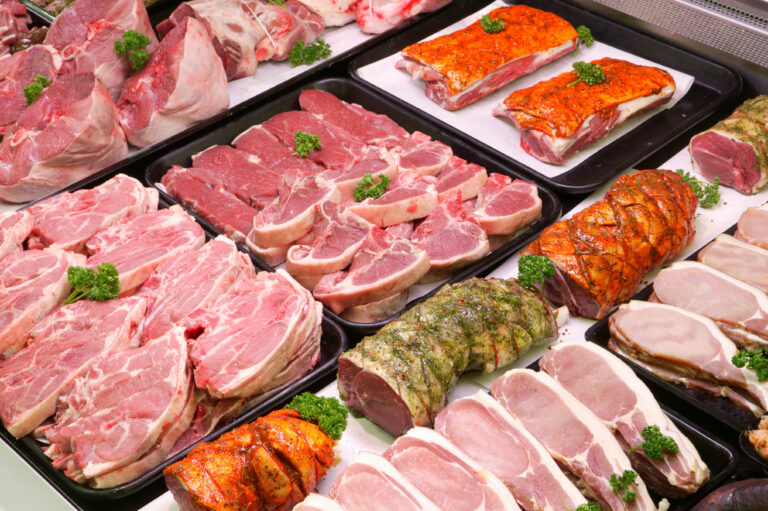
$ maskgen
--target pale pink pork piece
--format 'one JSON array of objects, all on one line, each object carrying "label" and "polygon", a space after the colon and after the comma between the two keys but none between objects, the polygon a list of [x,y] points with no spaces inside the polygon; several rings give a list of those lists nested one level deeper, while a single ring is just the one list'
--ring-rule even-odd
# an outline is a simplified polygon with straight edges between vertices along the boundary
[{"label": "pale pink pork piece", "polygon": [[327,27],[336,26],[343,26],[355,20],[355,8],[360,0],[299,0],[300,3],[306,6],[321,17]]},{"label": "pale pink pork piece", "polygon": [[491,393],[508,412],[519,421],[547,450],[556,461],[565,467],[594,494],[601,507],[615,511],[649,511],[657,509],[640,477],[632,487],[637,499],[626,503],[620,494],[614,491],[609,482],[611,474],[623,474],[625,470],[632,470],[631,463],[609,429],[589,410],[547,374],[526,369],[514,369],[507,372],[492,384]]},{"label": "pale pink pork piece", "polygon": [[120,219],[157,210],[158,200],[157,189],[144,187],[138,180],[123,174],[119,174],[97,187],[62,193],[33,205],[28,210],[35,221],[28,244],[28,248],[37,248],[54,247],[69,251],[84,252],[86,241],[99,231],[108,227]]},{"label": "pale pink pork piece", "polygon": [[99,232],[86,242],[86,248],[91,255],[88,259],[87,266],[96,269],[100,263],[110,263],[116,266],[119,273],[120,289],[121,294],[125,294],[140,286],[158,266],[167,260],[201,247],[206,239],[200,226],[179,206],[174,205],[169,208],[132,217],[123,218],[108,228]]},{"label": "pale pink pork piece", "polygon": [[142,327],[141,339],[143,343],[163,335],[174,326],[196,310],[206,307],[229,288],[240,274],[244,265],[253,273],[252,264],[249,259],[242,257],[234,243],[224,236],[219,236],[199,249],[182,254],[159,265],[136,294],[147,298],[149,305]]},{"label": "pale pink pork piece", "polygon": [[194,18],[185,18],[183,22],[169,33],[151,55],[145,66],[126,80],[117,105],[121,125],[130,143],[138,147],[147,147],[182,131],[195,123],[209,118],[229,108],[229,93],[226,76],[220,59],[214,49],[210,35],[204,26]]},{"label": "pale pink pork piece", "polygon": [[255,278],[239,280],[208,307],[189,316],[184,322],[189,333],[201,334],[191,341],[190,359],[194,365],[195,384],[216,398],[239,397],[251,397],[299,377],[313,366],[319,354],[320,325],[322,318],[322,308],[308,292],[281,270],[276,273],[260,272]]},{"label": "pale pink pork piece", "polygon": [[51,444],[45,452],[53,461],[54,467],[64,470],[67,476],[78,481],[86,481],[113,471],[136,461],[152,447],[161,435],[181,413],[188,401],[191,379],[187,358],[187,345],[183,329],[177,328],[143,346],[114,353],[96,362],[61,395],[55,425],[45,432]]},{"label": "pale pink pork piece", "polygon": [[367,198],[361,202],[350,204],[348,209],[368,221],[382,228],[425,217],[429,215],[438,205],[438,196],[435,186],[436,178],[429,176],[422,176],[412,173],[401,173],[390,185],[384,194],[377,199]]},{"label": "pale pink pork piece", "polygon": [[0,198],[10,202],[24,202],[34,200],[90,175],[126,157],[128,152],[125,136],[118,122],[118,112],[107,90],[91,72],[77,72],[60,76],[21,114],[13,128],[13,135],[5,138],[0,146]]},{"label": "pale pink pork piece", "polygon": [[[475,198],[479,193],[486,183],[488,176],[486,169],[478,165],[469,163],[462,159],[455,156],[450,159],[448,163],[438,176],[436,186],[439,201],[445,201],[453,190],[457,190],[461,192],[461,197],[465,201]],[[471,208],[474,210],[474,203]]]},{"label": "pale pink pork piece", "polygon": [[254,220],[260,212],[241,200],[226,189],[225,184],[219,177],[218,172],[198,167],[185,168],[174,165],[163,177],[161,181],[167,192],[218,230],[237,242],[243,241],[252,228]]},{"label": "pale pink pork piece", "polygon": [[768,249],[768,204],[763,204],[762,206],[749,208],[741,215],[737,223],[737,229],[735,235],[737,239],[741,240],[764,249]]},{"label": "pale pink pork piece", "polygon": [[430,270],[421,282],[442,280],[451,276],[457,270],[469,265],[487,255],[490,250],[487,234],[477,221],[465,213],[460,192],[455,190],[445,201],[440,203],[437,207],[414,231],[410,238],[413,243],[427,252],[430,263]]},{"label": "pale pink pork piece", "polygon": [[31,233],[33,225],[33,218],[28,209],[18,211],[8,211],[0,214],[0,261],[13,252],[22,248],[22,244]]},{"label": "pale pink pork piece", "polygon": [[759,247],[745,242],[726,234],[720,234],[711,243],[698,252],[698,260],[703,263],[742,281],[759,288],[764,292],[768,292],[768,250]]},{"label": "pale pink pork piece", "polygon": [[[691,442],[662,410],[651,392],[635,374],[633,370],[610,352],[591,343],[568,343],[554,346],[540,359],[540,368],[551,376],[571,394],[594,413],[615,435],[641,477],[654,490],[666,496],[680,498],[697,491],[709,478],[708,468]],[[642,449],[629,453],[630,449],[645,442],[642,432],[644,428],[652,425],[658,426],[662,435],[672,438],[680,448],[678,454],[666,453],[662,459],[654,460],[645,456]],[[590,378],[584,378],[584,374],[589,374]]]},{"label": "pale pink pork piece", "polygon": [[414,231],[414,222],[404,222],[385,228],[385,231],[393,235],[406,239],[410,239]]},{"label": "pale pink pork piece", "polygon": [[35,328],[29,345],[11,358],[0,362],[0,414],[8,431],[17,438],[27,435],[56,412],[58,399],[69,383],[87,371],[90,366],[105,356],[138,344],[138,326],[144,314],[147,303],[143,298],[130,297],[124,299],[101,302],[82,300],[70,305],[63,306],[48,316]]},{"label": "pale pink pork piece", "polygon": [[411,172],[422,175],[438,175],[446,166],[454,155],[451,147],[438,141],[434,141],[426,134],[416,131],[411,134],[409,138],[393,149],[397,165],[400,172]]},{"label": "pale pink pork piece", "polygon": [[310,493],[305,499],[294,507],[292,511],[345,511],[338,503],[331,499],[317,493]]},{"label": "pale pink pork piece", "polygon": [[215,429],[217,425],[233,417],[242,409],[247,401],[243,398],[215,399],[200,389],[196,388],[194,393],[196,397],[196,404],[192,421],[179,437],[169,451],[172,454],[180,451],[202,439]]},{"label": "pale pink pork piece", "polygon": [[391,317],[404,309],[407,304],[409,296],[409,289],[405,289],[401,291],[383,299],[373,302],[348,308],[341,313],[341,317],[349,321],[359,323],[372,323],[384,320]]},{"label": "pale pink pork piece", "polygon": [[457,511],[494,510],[521,511],[513,497],[500,479],[466,454],[458,447],[439,433],[429,428],[415,427],[395,440],[394,444],[384,451],[383,456],[404,476],[428,498],[442,509],[449,509]]},{"label": "pale pink pork piece", "polygon": [[404,511],[437,511],[441,509],[399,472],[383,457],[371,453],[361,452],[340,472],[332,484],[328,494],[340,504],[344,511],[389,511],[393,510]]},{"label": "pale pink pork piece", "polygon": [[373,228],[366,238],[347,271],[341,271],[324,276],[314,288],[314,296],[338,314],[350,307],[378,301],[391,296],[416,283],[429,269],[429,260],[426,252],[407,240],[396,237],[379,228]]},{"label": "pale pink pork piece", "polygon": [[68,266],[84,266],[86,259],[83,255],[60,251],[38,250],[14,251],[0,262],[0,334],[0,352],[4,356],[9,356],[23,347],[33,325],[66,298],[71,289],[67,277]]},{"label": "pale pink pork piece", "polygon": [[114,42],[122,39],[124,32],[132,30],[148,37],[149,41],[146,52],[151,53],[157,48],[158,43],[145,7],[141,0],[117,0],[110,2],[99,0],[79,0],[56,17],[50,27],[44,43],[55,47],[68,62],[67,66],[74,67],[82,65],[83,58],[91,60],[96,77],[104,84],[113,100],[118,100],[124,81],[132,72],[131,64],[127,56],[119,57],[115,55]]},{"label": "pale pink pork piece", "polygon": [[362,31],[367,34],[379,34],[387,31],[403,23],[420,14],[433,11],[448,4],[452,0],[363,0],[357,4],[356,19]]},{"label": "pale pink pork piece", "polygon": [[517,179],[513,180],[509,177],[500,174],[492,173],[479,193],[475,205],[474,217],[489,235],[500,235],[513,233],[541,218],[542,202],[538,195],[537,187],[533,184]]},{"label": "pale pink pork piece", "polygon": [[294,0],[287,0],[283,6],[270,2],[247,2],[248,8],[256,14],[261,24],[267,29],[268,37],[260,42],[255,51],[256,57],[259,61],[273,60],[280,61],[288,59],[292,49],[298,41],[304,41],[307,45],[312,43],[326,29],[323,20],[301,3]]},{"label": "pale pink pork piece", "polygon": [[434,430],[445,436],[481,465],[495,474],[501,479],[524,510],[559,511],[565,509],[576,509],[587,502],[581,493],[562,471],[542,445],[513,417],[494,399],[484,392],[480,391],[474,395],[456,400],[447,405],[435,418]]},{"label": "pale pink pork piece", "polygon": [[295,155],[293,150],[282,144],[275,136],[265,129],[263,125],[256,125],[243,132],[232,141],[232,145],[237,149],[256,156],[261,164],[271,169],[280,175],[291,169],[307,174],[317,174],[326,169],[309,159]]}]

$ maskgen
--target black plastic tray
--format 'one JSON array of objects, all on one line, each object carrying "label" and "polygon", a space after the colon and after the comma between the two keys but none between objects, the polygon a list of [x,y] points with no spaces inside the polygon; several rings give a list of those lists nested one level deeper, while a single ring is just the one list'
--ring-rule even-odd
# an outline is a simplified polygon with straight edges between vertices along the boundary
[{"label": "black plastic tray", "polygon": [[[28,436],[16,440],[0,423],[0,437],[17,453],[52,485],[69,501],[79,507],[83,503],[121,499],[139,491],[161,478],[163,469],[183,457],[192,449],[192,445],[167,459],[161,464],[133,481],[108,489],[93,489],[75,482],[65,476],[63,472],[54,469],[49,458],[44,454],[39,443]],[[199,441],[209,441],[238,426],[251,421],[281,406],[295,395],[306,390],[333,372],[336,368],[338,357],[347,347],[347,338],[343,330],[331,319],[324,317],[322,321],[321,355],[313,369],[297,381],[270,392],[268,397],[240,414],[235,420],[222,425]],[[108,179],[104,176],[93,176],[77,185],[68,186],[64,191],[68,191],[95,186]],[[171,204],[161,199],[159,207],[164,208]],[[211,239],[216,235],[206,231],[206,238]]]},{"label": "black plastic tray", "polygon": [[[374,112],[387,115],[409,131],[420,131],[451,146],[455,154],[469,161],[486,167],[489,172],[498,172],[515,178],[519,176],[461,139],[444,132],[374,92],[368,91],[350,80],[330,78],[311,83],[305,87],[327,91],[348,102],[359,104]],[[296,89],[269,103],[218,125],[213,131],[167,154],[150,165],[146,172],[146,181],[151,186],[157,186],[163,176],[172,165],[190,166],[190,156],[216,144],[227,145],[239,134],[254,125],[265,121],[277,113],[299,108],[298,97],[302,89]],[[538,192],[542,200],[542,218],[533,224],[524,232],[476,263],[464,269],[448,282],[456,282],[487,271],[519,249],[542,229],[559,217],[561,209],[560,202],[553,193],[540,186]],[[326,308],[327,314],[355,334],[369,335],[399,315],[399,313],[385,320],[373,323],[356,323],[345,320]],[[434,294],[439,286],[425,296],[409,301],[406,309]],[[213,227],[190,210],[189,211],[199,222],[213,232],[219,232]],[[254,256],[254,263],[265,269],[273,269]],[[179,203],[159,188],[162,198],[175,203]]]},{"label": "black plastic tray", "polygon": [[[589,27],[597,40],[667,67],[673,68],[695,77],[695,81],[685,96],[673,107],[659,112],[639,126],[565,173],[552,178],[545,176],[478,140],[473,139],[484,151],[520,171],[556,190],[574,194],[590,192],[617,174],[649,157],[696,127],[703,129],[706,121],[715,114],[740,92],[742,85],[741,77],[724,67],[572,5],[559,0],[527,0],[520,2],[506,0],[510,4],[521,3],[558,14],[575,26],[584,25]],[[444,12],[408,30],[353,59],[350,65],[350,73],[355,80],[375,90],[386,92],[357,75],[360,68],[400,51],[404,47],[429,37],[434,33],[471,14],[490,2],[469,2],[465,14],[456,16],[454,12]],[[400,104],[409,109],[418,111],[443,128],[464,137],[472,137],[462,131],[460,109],[453,125],[441,121],[410,104],[394,98]],[[514,83],[507,86],[510,93],[515,89]],[[510,129],[510,136],[514,128],[502,125],[500,129]],[[403,80],[409,80],[408,75],[403,72]],[[489,123],[493,119],[489,110]]]},{"label": "black plastic tray", "polygon": [[[19,0],[27,6],[27,11],[35,18],[45,25],[50,25],[56,17],[56,16],[50,13],[43,8],[35,4],[30,0]],[[155,24],[163,19],[156,19],[155,13],[160,13],[173,3],[173,8],[183,0],[157,0],[147,8],[148,13],[154,24]]]}]

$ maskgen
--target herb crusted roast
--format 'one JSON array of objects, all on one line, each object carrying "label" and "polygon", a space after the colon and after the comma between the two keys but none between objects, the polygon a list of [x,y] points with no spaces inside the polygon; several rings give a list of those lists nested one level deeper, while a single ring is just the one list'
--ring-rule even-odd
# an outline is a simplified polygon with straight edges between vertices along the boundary
[{"label": "herb crusted roast", "polygon": [[596,319],[605,316],[612,306],[631,297],[647,272],[678,255],[695,235],[694,216],[698,201],[692,191],[676,173],[665,170],[643,170],[619,178],[602,199],[571,217],[550,226],[522,253],[550,257],[556,268],[555,275],[544,283],[543,291],[547,297],[555,303],[567,305],[573,314]]}]

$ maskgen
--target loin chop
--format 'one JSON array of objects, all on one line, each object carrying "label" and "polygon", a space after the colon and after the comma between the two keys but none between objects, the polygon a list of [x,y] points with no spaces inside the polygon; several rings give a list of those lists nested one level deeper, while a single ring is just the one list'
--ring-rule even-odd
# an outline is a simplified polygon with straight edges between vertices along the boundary
[{"label": "loin chop", "polygon": [[397,147],[393,149],[398,167],[400,172],[411,172],[422,175],[438,175],[446,166],[454,155],[451,147],[438,141],[434,141],[426,134],[417,131],[412,133],[408,139],[400,143]]},{"label": "loin chop", "polygon": [[726,234],[720,234],[711,243],[698,252],[698,261],[760,289],[764,292],[768,292],[768,250],[759,247],[745,242]]},{"label": "loin chop", "polygon": [[425,217],[431,213],[438,205],[438,196],[435,186],[436,179],[431,176],[422,176],[411,173],[401,173],[390,185],[384,194],[375,199],[367,198],[361,202],[348,206],[350,210],[361,217],[382,228]]},{"label": "loin chop", "polygon": [[542,204],[536,185],[518,179],[512,180],[510,177],[494,173],[490,175],[477,196],[473,216],[489,235],[503,235],[513,233],[541,218]]},{"label": "loin chop", "polygon": [[409,289],[405,289],[386,298],[373,302],[348,308],[342,312],[341,317],[349,321],[359,323],[371,323],[381,321],[391,317],[403,310],[408,302],[409,294]]},{"label": "loin chop", "polygon": [[488,176],[486,169],[478,165],[469,163],[459,157],[453,156],[445,167],[438,176],[436,186],[439,201],[443,201],[447,199],[451,192],[457,190],[461,192],[461,196],[464,201],[474,199],[483,188],[486,183]]},{"label": "loin chop", "polygon": [[282,144],[277,137],[265,129],[263,125],[256,125],[243,132],[232,141],[232,145],[237,149],[256,156],[261,164],[271,169],[279,175],[283,175],[288,169],[294,169],[305,174],[316,174],[321,172],[325,169],[308,158],[304,158],[294,154],[293,150]]}]

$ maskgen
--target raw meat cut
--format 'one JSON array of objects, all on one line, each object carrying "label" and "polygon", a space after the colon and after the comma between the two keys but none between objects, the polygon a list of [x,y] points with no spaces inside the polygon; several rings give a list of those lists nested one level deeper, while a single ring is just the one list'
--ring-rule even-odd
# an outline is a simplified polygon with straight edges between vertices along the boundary
[{"label": "raw meat cut", "polygon": [[475,511],[476,510],[520,510],[509,491],[498,477],[471,458],[449,440],[431,429],[420,427],[415,427],[399,438],[382,454],[389,462],[429,499],[443,509]]},{"label": "raw meat cut", "polygon": [[574,509],[587,502],[580,492],[560,469],[543,446],[513,417],[495,400],[484,392],[480,391],[472,396],[453,401],[437,415],[434,426],[436,431],[444,435],[472,458],[501,479],[524,510],[528,511],[559,511],[565,509]]},{"label": "raw meat cut", "polygon": [[242,398],[220,399],[214,399],[203,390],[195,389],[196,401],[197,405],[191,423],[170,450],[171,455],[191,446],[215,430],[218,423],[223,423],[235,417],[245,404],[246,400]]},{"label": "raw meat cut", "polygon": [[538,195],[538,191],[536,185],[517,179],[513,180],[509,177],[501,174],[491,173],[477,196],[474,213],[472,215],[489,235],[498,235],[511,234],[532,223],[541,217],[542,202]]},{"label": "raw meat cut", "polygon": [[537,240],[524,250],[523,254],[548,256],[556,267],[555,276],[544,283],[543,289],[545,296],[558,305],[565,304],[574,315],[598,319],[606,315],[610,308],[632,296],[648,271],[677,256],[694,236],[695,230],[694,216],[698,201],[688,185],[675,172],[660,170],[644,170],[618,178],[603,198],[567,219],[546,228]]},{"label": "raw meat cut", "polygon": [[[12,134],[14,125],[28,105],[23,91],[38,75],[46,77],[50,83],[54,81],[63,62],[62,58],[53,47],[45,45],[36,45],[27,49],[0,59],[0,138]],[[8,4],[0,3],[0,20],[2,19],[3,7]],[[0,41],[3,36],[0,32]]]},{"label": "raw meat cut", "polygon": [[[611,348],[633,358],[637,358],[647,365],[661,367],[666,373],[678,374],[686,378],[689,386],[735,399],[729,392],[724,391],[722,387],[731,387],[752,397],[763,412],[768,408],[768,383],[758,382],[755,372],[747,369],[739,369],[731,363],[732,357],[737,354],[737,348],[716,326],[710,319],[669,305],[646,302],[632,301],[619,307],[609,320],[612,342]],[[740,399],[735,403],[742,405]]]},{"label": "raw meat cut", "polygon": [[24,346],[31,327],[64,299],[71,290],[67,277],[67,266],[83,266],[86,260],[82,255],[59,251],[38,250],[15,251],[0,261],[0,329],[0,356],[9,356]]},{"label": "raw meat cut", "polygon": [[11,46],[15,43],[29,31],[28,25],[31,25],[31,18],[27,11],[27,6],[15,0],[0,0],[0,58],[11,51]]},{"label": "raw meat cut", "polygon": [[149,304],[142,328],[141,338],[143,343],[161,336],[193,312],[208,305],[228,289],[239,275],[242,266],[249,268],[252,277],[253,270],[251,261],[239,252],[232,241],[223,236],[219,236],[197,250],[191,251],[169,260],[157,267],[138,292],[138,296],[146,297]]},{"label": "raw meat cut", "polygon": [[422,175],[437,175],[446,167],[453,155],[452,148],[438,141],[434,141],[427,135],[417,131],[411,134],[409,138],[398,145],[393,151],[400,172],[411,172]]},{"label": "raw meat cut", "polygon": [[378,177],[385,174],[392,182],[398,176],[398,168],[393,157],[387,149],[371,146],[365,148],[358,156],[355,162],[348,168],[331,168],[321,173],[322,176],[337,187],[340,193],[340,201],[351,201],[354,197],[354,190],[362,178],[367,174]]},{"label": "raw meat cut", "polygon": [[523,75],[529,74],[538,68],[577,49],[577,33],[567,21],[554,14],[523,5],[499,7],[488,14],[494,20],[502,20],[505,24],[504,30],[498,34],[486,33],[479,21],[458,31],[414,44],[402,50],[403,59],[397,62],[397,67],[408,71],[414,80],[424,79],[426,96],[446,110],[456,110],[474,102]]},{"label": "raw meat cut", "polygon": [[252,228],[254,220],[259,212],[225,189],[225,184],[219,177],[218,172],[196,167],[186,168],[174,166],[163,176],[161,181],[167,192],[214,227],[235,241],[240,242],[244,240]]},{"label": "raw meat cut", "polygon": [[242,133],[232,141],[232,145],[238,149],[257,156],[261,164],[271,169],[281,175],[288,169],[295,169],[305,174],[316,174],[321,172],[325,169],[308,158],[303,158],[293,154],[293,150],[287,147],[261,125],[256,125]]},{"label": "raw meat cut", "polygon": [[340,194],[337,188],[320,176],[309,175],[298,179],[289,185],[283,184],[277,198],[254,218],[253,227],[248,236],[248,242],[261,247],[283,246],[299,239],[310,231],[315,221],[317,207],[325,201],[339,202]]},{"label": "raw meat cut", "polygon": [[209,148],[192,156],[192,166],[214,171],[223,184],[224,188],[244,202],[257,209],[261,209],[265,207],[277,197],[283,174],[262,164],[257,156],[226,146],[217,145]]},{"label": "raw meat cut", "polygon": [[321,34],[325,27],[322,19],[302,4],[294,0],[287,0],[284,7],[271,2],[263,0],[259,1],[246,1],[244,9],[256,14],[260,22],[266,29],[268,37],[264,38],[256,48],[255,53],[257,60],[261,61],[270,60],[282,61],[288,59],[291,50],[298,41],[303,41],[307,44],[312,43]]},{"label": "raw meat cut", "polygon": [[294,507],[293,511],[344,511],[342,507],[333,500],[318,493],[311,493],[301,502]]},{"label": "raw meat cut", "polygon": [[398,224],[385,228],[385,231],[395,236],[400,237],[406,239],[410,239],[413,233],[414,229],[414,222],[404,222],[399,224]]},{"label": "raw meat cut", "polygon": [[510,118],[520,133],[521,147],[530,155],[546,163],[563,164],[569,156],[593,143],[630,118],[665,104],[670,101],[675,90],[675,81],[669,73],[659,68],[638,65],[625,61],[607,57],[590,63],[600,66],[606,78],[602,83],[591,85],[579,80],[574,71],[566,72],[551,79],[514,92],[495,108],[493,115]]},{"label": "raw meat cut", "polygon": [[756,193],[768,183],[768,116],[768,96],[762,95],[745,101],[728,117],[709,129],[692,137],[689,144],[689,149],[693,170],[710,181],[720,177],[720,183],[733,188],[744,194]]},{"label": "raw meat cut", "polygon": [[344,511],[390,511],[396,509],[400,511],[436,511],[441,510],[391,465],[385,458],[371,453],[361,452],[338,474],[329,491],[330,496],[340,504]]},{"label": "raw meat cut", "polygon": [[616,511],[629,510],[655,511],[656,507],[648,494],[645,484],[639,477],[630,488],[637,496],[632,502],[624,502],[620,493],[614,491],[609,483],[611,474],[619,475],[632,468],[630,462],[608,428],[589,410],[547,374],[526,369],[512,369],[491,384],[491,393],[510,414],[521,422],[526,429],[544,446],[553,458],[591,491],[602,508]]},{"label": "raw meat cut", "polygon": [[106,167],[126,157],[128,152],[125,136],[118,122],[118,113],[113,102],[106,89],[91,72],[66,74],[56,79],[20,116],[13,128],[13,135],[5,138],[0,146],[0,199],[12,202],[23,202],[37,199]]},{"label": "raw meat cut", "polygon": [[187,358],[187,345],[183,329],[177,328],[143,346],[112,354],[92,365],[88,371],[76,379],[61,397],[55,425],[46,432],[46,438],[52,443],[45,452],[53,461],[54,467],[65,470],[66,476],[81,482],[103,475],[137,460],[153,446],[160,435],[182,411],[187,403],[191,386]]},{"label": "raw meat cut", "polygon": [[144,187],[139,181],[124,174],[119,174],[97,187],[62,193],[33,205],[27,210],[35,221],[27,247],[32,249],[52,247],[80,253],[84,252],[86,241],[99,231],[108,227],[122,218],[156,211],[159,197],[156,189]]},{"label": "raw meat cut", "polygon": [[143,298],[130,297],[125,299],[100,302],[85,300],[61,307],[44,319],[32,332],[32,338],[28,346],[9,359],[0,362],[0,412],[5,426],[11,434],[18,438],[29,434],[47,418],[56,412],[58,399],[69,383],[82,374],[100,358],[138,343],[138,326],[144,314],[147,303]]},{"label": "raw meat cut", "polygon": [[288,251],[293,244],[288,244],[275,247],[262,247],[255,244],[250,238],[246,238],[246,244],[249,250],[264,263],[270,266],[274,267],[287,261],[286,260]]},{"label": "raw meat cut", "polygon": [[156,267],[165,261],[202,246],[205,240],[205,236],[200,226],[179,206],[171,206],[170,208],[132,217],[124,218],[98,233],[88,240],[86,247],[90,255],[86,266],[96,269],[99,264],[106,262],[114,264],[119,271],[120,291],[122,296],[143,284]]},{"label": "raw meat cut", "polygon": [[210,306],[191,315],[184,321],[188,332],[201,333],[191,343],[190,357],[195,367],[194,374],[196,386],[207,390],[210,395],[217,398],[238,397],[251,397],[298,378],[313,366],[319,355],[322,313],[322,306],[314,301],[311,295],[283,271],[276,273],[260,272],[255,278],[238,280],[228,291],[216,299]]},{"label": "raw meat cut", "polygon": [[410,287],[429,271],[429,260],[426,252],[407,240],[397,238],[378,228],[374,227],[368,234],[359,250],[353,259],[348,271],[341,271],[329,274],[323,277],[314,288],[314,296],[338,314],[347,308],[381,300]]},{"label": "raw meat cut", "polygon": [[13,252],[22,248],[22,244],[27,238],[32,230],[33,222],[32,216],[27,209],[18,211],[6,211],[0,215],[0,261]]},{"label": "raw meat cut", "polygon": [[247,7],[248,2],[241,0],[194,0],[181,3],[166,20],[156,26],[161,37],[165,37],[170,31],[181,24],[186,17],[193,17],[200,21],[210,32],[213,45],[222,62],[228,81],[253,75],[258,64],[255,53],[257,45],[267,36],[265,29],[260,23],[251,9]]},{"label": "raw meat cut", "polygon": [[452,0],[362,0],[357,4],[356,19],[362,31],[367,34],[379,34],[387,31],[403,23],[420,14],[436,10],[448,4]]},{"label": "raw meat cut", "polygon": [[[709,477],[709,469],[689,439],[685,437],[661,409],[652,393],[627,365],[609,352],[591,343],[568,343],[554,346],[538,361],[540,368],[551,376],[571,394],[594,413],[612,431],[642,479],[654,490],[667,497],[680,498],[699,490]],[[680,450],[676,453],[664,452],[662,459],[650,459],[641,448],[630,454],[629,450],[646,442],[642,432],[644,428],[653,425],[657,426],[663,436],[672,438]]]},{"label": "raw meat cut", "polygon": [[490,250],[486,232],[474,218],[468,217],[463,208],[462,198],[460,191],[454,191],[452,195],[439,205],[414,231],[410,239],[416,246],[426,251],[429,258],[430,270],[421,282],[444,280],[451,276],[455,271],[476,261],[488,254]]},{"label": "raw meat cut", "polygon": [[736,238],[764,249],[768,249],[768,204],[763,204],[762,206],[749,208],[739,217],[735,234]]},{"label": "raw meat cut", "polygon": [[147,147],[184,130],[195,123],[209,118],[229,108],[229,95],[226,76],[222,63],[216,53],[207,30],[197,19],[188,17],[177,27],[167,34],[155,51],[151,54],[145,66],[125,81],[117,106],[121,125],[130,143],[138,147]]},{"label": "raw meat cut", "polygon": [[360,0],[299,0],[299,2],[305,5],[322,18],[326,27],[337,26],[343,26],[355,20],[355,9]]},{"label": "raw meat cut", "polygon": [[665,268],[656,276],[650,300],[676,306],[712,319],[718,326],[722,332],[741,348],[752,349],[768,345],[768,297],[763,291],[704,264],[691,261],[681,261]]},{"label": "raw meat cut", "polygon": [[750,244],[726,234],[720,234],[711,243],[698,252],[698,260],[703,263],[720,271],[760,289],[764,292],[768,292],[768,250]]},{"label": "raw meat cut", "polygon": [[384,320],[393,316],[404,309],[408,302],[409,294],[409,289],[405,289],[389,297],[373,302],[348,308],[341,313],[341,317],[351,322],[362,323],[372,323]]},{"label": "raw meat cut", "polygon": [[[375,113],[365,109],[359,105],[348,103],[327,92],[315,89],[304,89],[299,96],[299,102],[302,109],[316,115],[324,121],[340,128],[368,144],[384,147],[390,149],[398,146],[409,137],[409,133],[385,115]],[[301,0],[304,4],[315,3],[321,3],[316,0]],[[335,0],[330,0],[334,3],[340,3]],[[347,0],[340,0],[342,4]]]},{"label": "raw meat cut", "polygon": [[349,205],[348,209],[361,217],[382,228],[425,217],[429,215],[438,205],[438,196],[435,186],[436,178],[429,176],[422,176],[412,173],[400,173],[383,194],[378,199],[367,198],[361,202]]},{"label": "raw meat cut", "polygon": [[115,54],[114,43],[122,38],[125,31],[132,30],[149,37],[148,53],[155,51],[158,43],[145,7],[141,0],[116,0],[112,2],[105,2],[101,0],[78,0],[53,20],[44,42],[57,49],[68,62],[69,69],[81,66],[83,59],[89,59],[96,76],[104,85],[115,102],[120,95],[123,84],[132,71],[129,59],[124,56],[120,57]]},{"label": "raw meat cut", "polygon": [[324,275],[344,269],[349,265],[373,226],[368,222],[349,211],[342,208],[334,202],[326,201],[319,206],[313,230],[313,241],[311,245],[294,245],[287,252],[286,270],[303,285],[312,291],[312,286],[306,286],[303,281],[310,277],[317,280]]},{"label": "raw meat cut", "polygon": [[[479,165],[468,163],[460,158],[453,156],[445,167],[438,176],[436,184],[436,189],[438,193],[438,200],[442,202],[447,199],[450,193],[455,190],[460,190],[463,201],[467,201],[476,197],[485,184],[488,178],[487,170]],[[471,210],[474,211],[474,203]]]}]

